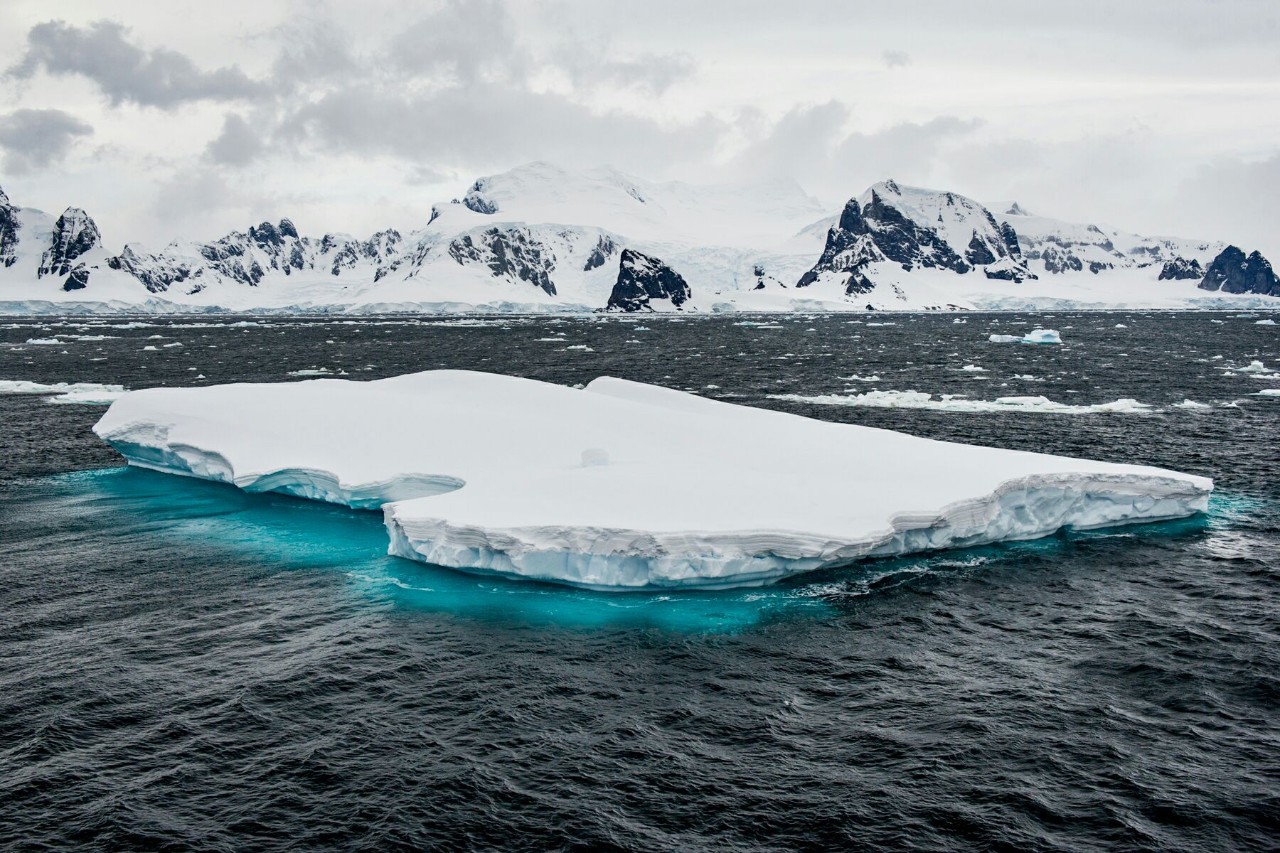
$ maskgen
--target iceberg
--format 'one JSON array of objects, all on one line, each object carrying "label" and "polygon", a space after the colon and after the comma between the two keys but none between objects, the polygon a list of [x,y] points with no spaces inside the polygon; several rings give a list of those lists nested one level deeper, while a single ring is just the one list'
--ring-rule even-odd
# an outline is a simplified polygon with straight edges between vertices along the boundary
[{"label": "iceberg", "polygon": [[1036,328],[1022,338],[1022,343],[1039,344],[1062,344],[1060,333],[1056,330]]},{"label": "iceberg", "polygon": [[123,386],[119,385],[92,383],[40,383],[22,380],[0,380],[0,394],[27,394],[44,396],[52,403],[103,405],[112,403],[126,392]]},{"label": "iceberg", "polygon": [[1055,344],[1062,344],[1060,333],[1056,330],[1037,328],[1020,337],[1015,335],[991,334],[988,339],[991,343]]},{"label": "iceberg", "polygon": [[1213,481],[1175,471],[936,441],[880,429],[834,423],[723,402],[655,386],[601,376],[581,389],[480,372],[440,370],[365,382],[338,379],[139,390],[122,395],[96,424],[94,431],[136,466],[366,509],[382,508],[392,555],[449,567],[609,590],[757,585],[866,558],[1040,537],[1066,528],[1087,529],[1189,516],[1205,510]]}]

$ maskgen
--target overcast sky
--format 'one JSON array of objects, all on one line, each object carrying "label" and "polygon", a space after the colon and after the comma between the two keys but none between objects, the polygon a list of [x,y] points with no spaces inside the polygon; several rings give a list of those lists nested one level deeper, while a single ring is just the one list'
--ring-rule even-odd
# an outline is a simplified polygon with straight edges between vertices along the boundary
[{"label": "overcast sky", "polygon": [[473,179],[539,158],[572,167],[607,164],[644,178],[712,182],[791,177],[833,209],[877,179],[948,189],[991,203],[1016,199],[1034,212],[1154,233],[1224,239],[1280,255],[1280,3],[1275,0],[1073,0],[1069,2],[722,0],[560,0],[556,2],[337,0],[4,1],[0,11],[0,184],[16,203],[58,212],[69,204],[87,208],[111,243],[213,237],[260,220],[291,216],[304,233],[419,227],[433,203],[461,194]]}]

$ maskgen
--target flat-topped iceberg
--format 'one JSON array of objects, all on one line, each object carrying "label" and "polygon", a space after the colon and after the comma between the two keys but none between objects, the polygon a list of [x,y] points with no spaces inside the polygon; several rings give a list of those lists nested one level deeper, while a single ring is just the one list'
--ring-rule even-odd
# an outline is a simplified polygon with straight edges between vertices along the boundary
[{"label": "flat-topped iceberg", "polygon": [[133,391],[115,402],[94,429],[134,465],[234,484],[248,491],[272,491],[365,508],[382,507],[394,555],[445,566],[603,588],[754,585],[863,558],[1045,536],[1066,527],[1083,529],[1188,516],[1206,509],[1211,480],[1166,470],[943,442],[719,402],[664,388],[604,377],[578,389],[518,378],[465,371],[432,371],[369,382],[326,380]]},{"label": "flat-topped iceberg", "polygon": [[993,343],[1054,344],[1062,344],[1060,333],[1056,330],[1037,328],[1020,337],[1015,335],[991,334],[988,339]]}]

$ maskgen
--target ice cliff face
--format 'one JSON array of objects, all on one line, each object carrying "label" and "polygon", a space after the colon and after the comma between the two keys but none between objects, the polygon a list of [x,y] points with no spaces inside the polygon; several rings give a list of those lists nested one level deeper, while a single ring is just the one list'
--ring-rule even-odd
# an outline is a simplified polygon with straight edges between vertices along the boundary
[{"label": "ice cliff face", "polygon": [[621,254],[618,277],[606,307],[610,309],[630,312],[655,309],[655,303],[665,303],[672,308],[678,308],[690,298],[691,291],[684,278],[661,260],[630,249],[624,249]]},{"label": "ice cliff face", "polygon": [[1233,245],[1224,249],[1211,263],[1198,287],[1205,290],[1237,294],[1252,294],[1268,296],[1280,296],[1280,282],[1269,261],[1256,250],[1246,257],[1243,250]]},{"label": "ice cliff face", "polygon": [[799,288],[815,284],[826,274],[842,281],[846,295],[869,293],[876,286],[873,264],[888,260],[905,270],[940,269],[963,275],[981,267],[988,277],[1020,282],[1035,277],[1023,264],[1021,247],[1015,229],[1006,222],[998,223],[988,209],[956,193],[901,187],[892,180],[874,185],[861,196],[847,202],[838,222],[829,232],[820,260],[796,282]]}]

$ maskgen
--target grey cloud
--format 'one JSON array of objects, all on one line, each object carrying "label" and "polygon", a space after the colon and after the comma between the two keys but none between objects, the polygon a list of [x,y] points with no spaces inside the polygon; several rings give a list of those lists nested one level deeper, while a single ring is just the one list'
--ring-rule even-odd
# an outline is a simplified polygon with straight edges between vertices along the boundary
[{"label": "grey cloud", "polygon": [[898,50],[885,50],[882,55],[882,60],[886,67],[890,69],[904,67],[910,65],[912,61],[911,56],[904,51]]},{"label": "grey cloud", "polygon": [[601,55],[589,56],[580,47],[572,46],[560,54],[569,61],[560,63],[561,68],[568,72],[575,85],[589,87],[604,83],[626,88],[635,88],[655,94],[660,94],[676,83],[688,77],[696,66],[691,57],[681,53],[659,54],[645,54],[633,57],[613,59]]},{"label": "grey cloud", "polygon": [[21,60],[7,71],[8,76],[26,80],[42,69],[51,75],[78,75],[91,79],[114,106],[129,102],[168,109],[188,101],[207,100],[229,100],[258,97],[268,91],[262,84],[250,79],[236,65],[203,72],[184,54],[164,48],[145,50],[130,41],[125,27],[117,22],[102,20],[83,27],[52,21],[36,25],[27,33],[27,49]]},{"label": "grey cloud", "polygon": [[448,75],[465,85],[484,78],[517,78],[527,70],[529,61],[527,53],[518,43],[515,27],[503,3],[498,0],[448,0],[431,14],[417,20],[402,30],[391,40],[388,54],[393,64],[402,71],[414,74]]},{"label": "grey cloud", "polygon": [[394,155],[413,163],[486,165],[518,163],[540,158],[564,162],[596,162],[604,151],[611,162],[632,168],[660,168],[672,160],[708,157],[725,127],[711,118],[676,126],[622,113],[598,114],[565,98],[498,84],[478,83],[472,86],[415,94],[355,86],[330,93],[302,107],[283,121],[281,136],[291,143],[309,143],[328,152]]},{"label": "grey cloud", "polygon": [[1175,218],[1175,228],[1188,229],[1210,221],[1214,227],[1209,236],[1239,244],[1246,249],[1261,248],[1275,264],[1280,264],[1280,214],[1275,201],[1280,195],[1280,151],[1262,160],[1252,161],[1229,159],[1201,166],[1178,185],[1173,204],[1169,208]]},{"label": "grey cloud", "polygon": [[278,90],[289,90],[341,76],[360,72],[359,64],[341,30],[333,21],[323,18],[295,19],[271,33],[272,41],[281,43],[280,52],[272,66],[272,80]]},{"label": "grey cloud", "polygon": [[207,147],[206,153],[213,162],[233,166],[246,165],[257,157],[265,148],[264,142],[252,125],[241,116],[236,114],[230,114],[225,117],[222,131]]},{"label": "grey cloud", "polygon": [[848,198],[876,181],[891,177],[910,183],[927,184],[936,175],[943,147],[965,137],[981,125],[979,120],[944,116],[922,123],[906,122],[873,132],[846,131],[853,117],[848,105],[833,101],[793,110],[763,132],[737,159],[735,167],[744,173],[794,177],[820,197],[831,200]]},{"label": "grey cloud", "polygon": [[51,109],[21,109],[0,117],[0,148],[4,153],[4,169],[11,174],[24,174],[60,162],[65,156],[76,139],[91,134],[93,129],[90,125],[61,110]]}]

